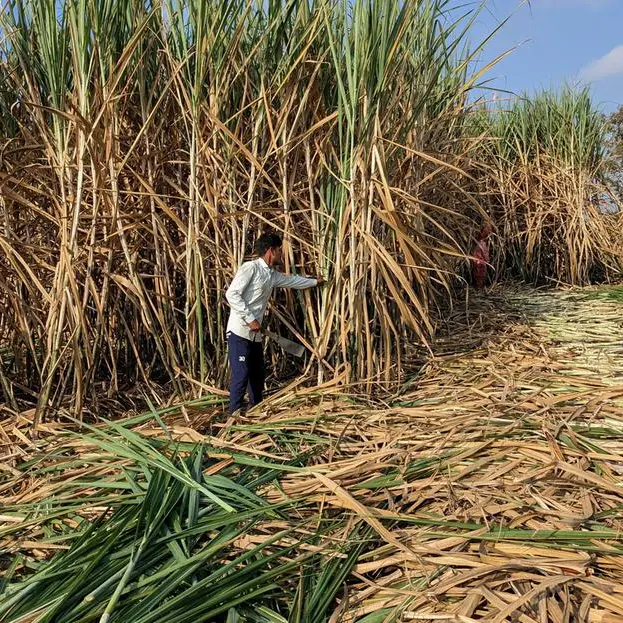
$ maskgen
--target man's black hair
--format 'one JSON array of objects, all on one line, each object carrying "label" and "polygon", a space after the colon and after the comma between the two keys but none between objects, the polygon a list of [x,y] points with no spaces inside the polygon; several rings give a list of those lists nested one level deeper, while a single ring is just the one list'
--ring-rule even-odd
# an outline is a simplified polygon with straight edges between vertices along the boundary
[{"label": "man's black hair", "polygon": [[258,256],[263,257],[269,249],[273,248],[282,247],[282,241],[281,237],[277,234],[272,232],[268,232],[261,235],[257,240],[255,244],[255,251]]}]

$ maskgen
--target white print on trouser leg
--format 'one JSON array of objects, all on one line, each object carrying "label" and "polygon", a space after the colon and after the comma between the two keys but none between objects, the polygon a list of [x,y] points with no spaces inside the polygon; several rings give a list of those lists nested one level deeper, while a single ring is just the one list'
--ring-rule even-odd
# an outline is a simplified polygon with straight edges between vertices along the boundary
[{"label": "white print on trouser leg", "polygon": [[245,356],[239,356],[239,362],[245,362],[246,360]]}]

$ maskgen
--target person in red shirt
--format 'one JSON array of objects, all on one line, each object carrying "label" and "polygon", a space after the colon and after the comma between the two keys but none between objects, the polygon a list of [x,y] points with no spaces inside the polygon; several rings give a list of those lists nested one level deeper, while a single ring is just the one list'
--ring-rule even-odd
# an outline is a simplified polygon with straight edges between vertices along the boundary
[{"label": "person in red shirt", "polygon": [[478,290],[482,290],[486,284],[487,268],[490,260],[488,240],[492,230],[490,224],[485,224],[477,235],[477,242],[473,251],[472,268],[473,281],[475,286]]}]

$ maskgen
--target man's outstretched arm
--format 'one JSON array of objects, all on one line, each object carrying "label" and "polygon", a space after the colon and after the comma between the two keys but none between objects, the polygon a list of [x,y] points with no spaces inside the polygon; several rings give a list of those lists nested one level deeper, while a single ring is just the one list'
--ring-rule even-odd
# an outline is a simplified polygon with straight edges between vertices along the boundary
[{"label": "man's outstretched arm", "polygon": [[306,289],[323,285],[325,280],[321,277],[317,278],[307,278],[295,275],[288,275],[281,273],[276,273],[274,276],[274,287],[283,287],[297,289]]}]

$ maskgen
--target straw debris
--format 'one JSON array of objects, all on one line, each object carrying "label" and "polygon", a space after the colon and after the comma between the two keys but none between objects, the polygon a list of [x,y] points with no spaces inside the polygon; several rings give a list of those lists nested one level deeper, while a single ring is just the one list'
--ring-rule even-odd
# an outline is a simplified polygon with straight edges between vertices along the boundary
[{"label": "straw debris", "polygon": [[[153,600],[153,612],[167,612],[167,603],[138,588],[145,582],[157,588],[159,566],[177,568],[205,555],[206,567],[193,571],[199,585],[229,561],[236,568],[224,586],[248,586],[249,551],[262,567],[254,581],[225,611],[250,621],[421,621],[561,623],[565,621],[614,621],[623,618],[622,556],[623,384],[618,356],[623,333],[617,289],[551,293],[519,289],[496,292],[446,316],[447,330],[421,374],[384,406],[364,404],[326,388],[278,397],[240,423],[223,423],[216,408],[188,408],[189,423],[180,413],[148,414],[72,433],[72,423],[46,423],[44,437],[32,443],[25,434],[28,419],[2,423],[2,433],[8,453],[0,489],[5,506],[0,519],[2,547],[15,561],[1,602],[27,591],[10,609],[0,605],[1,620],[14,621],[62,602],[66,618],[47,619],[69,621],[86,612],[101,614],[115,586],[94,598],[88,611],[78,597],[88,586],[76,581],[73,603],[65,592],[75,576],[62,576],[63,560],[70,557],[92,525],[79,518],[101,517],[94,530],[100,532],[121,513],[136,518],[136,508],[144,508],[159,473],[170,474],[169,487],[197,493],[196,541],[181,559],[139,560],[111,613],[119,620],[138,610],[135,621],[151,621],[141,600]],[[173,503],[180,523],[152,522],[158,538],[184,543],[187,516]],[[228,507],[235,509],[237,532],[219,545],[212,559],[204,551],[206,537],[218,543],[232,517]],[[102,565],[131,558],[124,536],[118,548],[102,554]],[[191,585],[181,581],[174,589],[195,604]],[[44,598],[28,590],[34,580],[45,585]],[[44,575],[57,560],[60,580]],[[144,551],[166,553],[148,541]],[[176,610],[176,621],[190,620]]]}]

